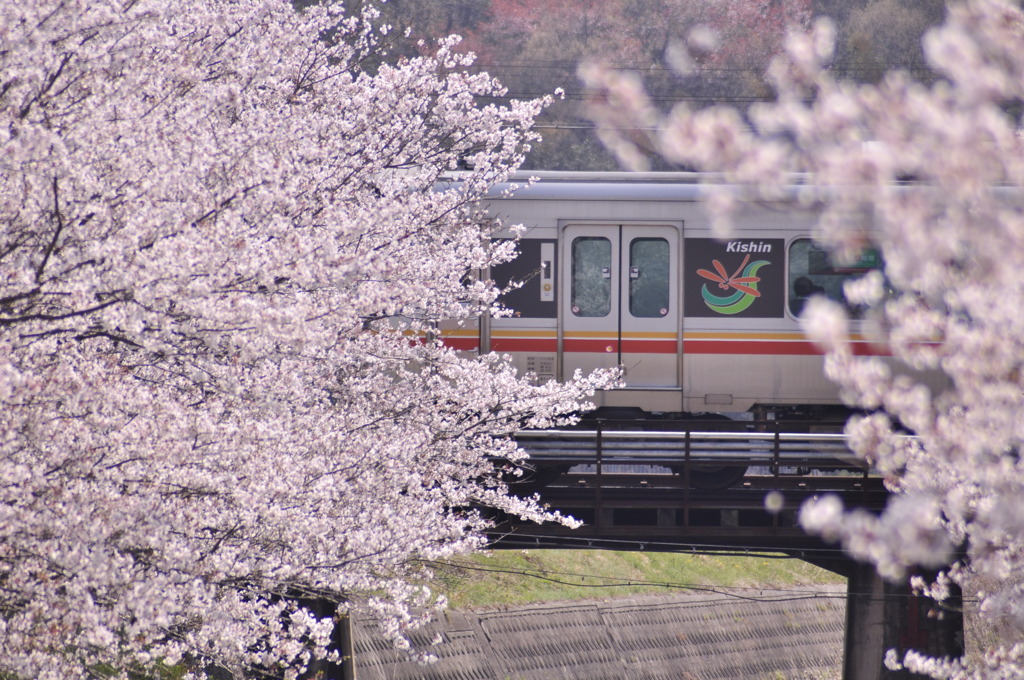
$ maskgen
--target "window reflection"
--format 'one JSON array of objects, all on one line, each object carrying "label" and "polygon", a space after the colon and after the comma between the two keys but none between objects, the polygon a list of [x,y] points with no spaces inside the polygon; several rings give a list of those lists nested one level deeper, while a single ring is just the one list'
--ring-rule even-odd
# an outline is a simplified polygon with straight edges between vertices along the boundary
[{"label": "window reflection", "polygon": [[603,317],[609,314],[611,307],[611,242],[605,237],[578,237],[573,240],[571,252],[571,311],[577,317]]},{"label": "window reflection", "polygon": [[637,238],[630,243],[629,274],[630,278],[629,289],[629,309],[632,316],[646,318],[661,318],[669,312],[670,276],[669,265],[670,261],[668,240],[660,238]]},{"label": "window reflection", "polygon": [[800,316],[807,300],[814,295],[821,295],[843,304],[854,318],[861,315],[862,310],[847,303],[843,289],[845,282],[859,277],[874,269],[881,269],[882,265],[880,254],[874,249],[866,249],[856,261],[847,265],[840,265],[833,263],[829,252],[816,244],[810,239],[798,239],[791,244],[789,251],[789,310],[795,316]]}]

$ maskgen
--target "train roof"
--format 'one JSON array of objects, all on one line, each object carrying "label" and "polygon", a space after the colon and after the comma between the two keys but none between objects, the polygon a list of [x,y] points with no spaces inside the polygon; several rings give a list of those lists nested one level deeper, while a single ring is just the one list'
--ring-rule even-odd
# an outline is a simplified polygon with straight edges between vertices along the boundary
[{"label": "train roof", "polygon": [[[717,192],[733,186],[738,194],[750,190],[727,183],[721,173],[669,172],[583,171],[518,171],[507,181],[495,185],[487,192],[487,198],[494,200],[563,200],[700,201],[706,199],[712,186]],[[465,173],[455,172],[446,174],[441,183],[450,187],[458,185]],[[789,192],[795,191],[801,184],[795,176]]]},{"label": "train roof", "polygon": [[566,172],[552,171],[518,172],[510,181],[496,186],[488,195],[492,198],[499,198],[518,185],[512,195],[512,199],[539,200],[569,200],[696,201],[702,198],[706,190],[701,184],[713,183],[720,184],[720,178],[694,173]]},{"label": "train roof", "polygon": [[[792,201],[805,207],[815,205],[838,190],[834,187],[815,185],[803,174],[793,173],[786,176],[786,181],[779,193],[772,197],[758,194],[757,189],[728,181],[727,176],[721,173],[675,172],[577,171],[518,171],[507,181],[491,186],[484,200],[535,200],[674,201],[704,201],[713,192],[732,192],[741,200],[756,202]],[[992,187],[993,196],[1016,209],[1024,209],[1024,192],[1018,186],[996,185]],[[457,189],[469,172],[451,172],[444,174],[436,186],[439,190]],[[896,191],[942,189],[927,183],[907,179],[890,185]]]},{"label": "train roof", "polygon": [[641,172],[619,171],[566,171],[523,170],[515,172],[510,181],[522,182],[534,178],[545,183],[623,183],[634,184],[641,183],[664,184],[695,184],[711,182],[718,183],[723,175],[719,173],[680,172]]}]

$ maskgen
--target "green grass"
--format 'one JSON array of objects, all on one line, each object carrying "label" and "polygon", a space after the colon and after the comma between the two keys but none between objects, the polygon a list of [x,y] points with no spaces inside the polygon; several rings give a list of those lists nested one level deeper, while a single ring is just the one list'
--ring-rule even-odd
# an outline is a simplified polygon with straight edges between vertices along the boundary
[{"label": "green grass", "polygon": [[532,603],[693,592],[692,588],[774,588],[845,583],[842,577],[799,560],[741,556],[715,556],[668,553],[562,550],[497,550],[488,553],[454,559],[437,571],[438,583],[433,584],[448,596],[452,608],[465,608],[514,606]]}]

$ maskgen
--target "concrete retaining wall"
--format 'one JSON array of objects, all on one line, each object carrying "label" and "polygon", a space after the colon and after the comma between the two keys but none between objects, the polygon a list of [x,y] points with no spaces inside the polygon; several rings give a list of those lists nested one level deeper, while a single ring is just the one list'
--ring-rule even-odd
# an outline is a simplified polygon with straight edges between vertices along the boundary
[{"label": "concrete retaining wall", "polygon": [[[449,612],[413,636],[413,643],[438,657],[438,662],[424,667],[411,662],[374,633],[373,621],[357,620],[354,629],[358,680],[834,680],[841,676],[846,601],[844,588],[817,588],[799,591],[743,590],[729,597],[716,594],[620,599],[534,606],[506,611]],[[431,647],[430,642],[439,635],[442,642]]]}]

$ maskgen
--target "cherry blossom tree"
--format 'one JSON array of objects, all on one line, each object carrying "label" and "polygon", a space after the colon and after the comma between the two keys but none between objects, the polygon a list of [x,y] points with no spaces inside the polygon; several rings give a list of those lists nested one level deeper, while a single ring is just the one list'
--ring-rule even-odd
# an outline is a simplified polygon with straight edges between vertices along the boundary
[{"label": "cherry blossom tree", "polygon": [[[1003,678],[1024,676],[1024,463],[1020,455],[1024,433],[1024,276],[1024,159],[1020,115],[1024,98],[1024,15],[1016,4],[1000,0],[968,0],[950,5],[946,23],[926,35],[923,49],[939,80],[926,86],[896,71],[870,86],[838,81],[831,77],[832,25],[820,20],[811,34],[792,37],[785,57],[774,62],[769,73],[777,93],[776,101],[750,109],[749,119],[725,107],[696,112],[682,105],[664,115],[649,103],[635,80],[595,69],[586,73],[591,86],[609,105],[594,112],[612,140],[621,115],[659,128],[655,141],[666,157],[679,164],[720,172],[737,190],[714,197],[711,203],[724,216],[744,198],[797,201],[822,210],[816,236],[843,261],[870,245],[882,250],[885,269],[846,287],[847,300],[869,307],[865,328],[909,371],[879,357],[854,357],[849,345],[850,322],[841,308],[820,299],[804,314],[806,330],[828,349],[826,372],[841,384],[850,404],[866,413],[847,424],[854,448],[881,472],[896,495],[881,517],[845,511],[836,498],[824,498],[803,508],[801,520],[807,529],[842,543],[856,557],[874,562],[883,576],[901,579],[915,566],[940,567],[954,561],[933,584],[918,583],[938,595],[952,582],[960,585],[990,633],[985,647],[963,661],[926,659],[912,652],[888,661],[942,678]],[[626,161],[642,160],[625,138],[615,146]],[[945,388],[924,380],[927,374],[945,376]]]},{"label": "cherry blossom tree", "polygon": [[[398,26],[413,25],[413,36],[459,34],[463,39],[457,50],[476,54],[479,58],[474,68],[499,77],[512,97],[529,98],[561,89],[566,94],[544,110],[536,125],[545,132],[543,142],[535,144],[525,167],[544,169],[617,169],[616,161],[593,135],[575,69],[581,60],[594,60],[641,72],[648,92],[663,101],[748,102],[766,97],[769,91],[762,76],[769,59],[781,51],[788,27],[808,27],[815,4],[812,0],[779,0],[737,3],[702,0],[580,0],[553,2],[547,0],[389,0],[381,9],[383,20]],[[705,52],[688,65],[684,79],[665,66],[666,55],[678,54],[678,45],[696,28],[719,47]],[[388,45],[392,53],[410,56],[426,53],[414,42],[399,40]],[[316,0],[294,0],[305,5]]]},{"label": "cherry blossom tree", "polygon": [[[123,677],[173,666],[195,678],[218,672],[293,677],[326,650],[334,621],[316,617],[298,601],[316,597],[376,613],[396,642],[438,603],[418,562],[481,547],[489,508],[539,521],[566,520],[506,493],[508,476],[521,456],[509,434],[519,427],[561,423],[606,376],[538,386],[516,375],[499,356],[466,356],[446,347],[438,320],[462,325],[496,308],[497,291],[475,273],[512,256],[512,244],[492,242],[471,211],[474,201],[518,166],[531,140],[530,127],[544,100],[480,107],[475,101],[502,92],[493,79],[464,71],[469,62],[444,39],[431,56],[387,62],[377,51],[385,28],[374,28],[372,9],[353,17],[331,3],[296,11],[282,0],[4,0],[0,4],[0,556],[0,677],[17,679]],[[472,168],[448,191],[433,190],[440,174],[464,163]]]}]

